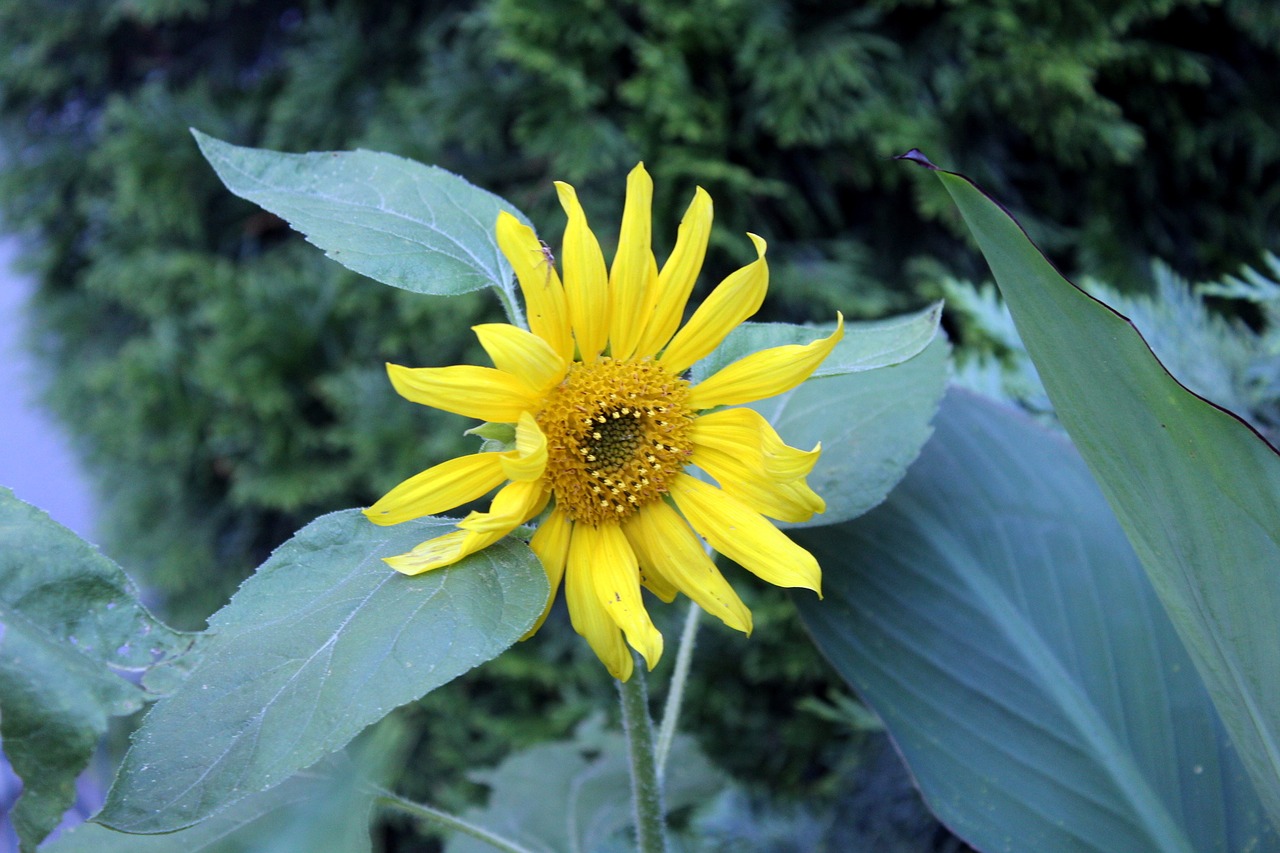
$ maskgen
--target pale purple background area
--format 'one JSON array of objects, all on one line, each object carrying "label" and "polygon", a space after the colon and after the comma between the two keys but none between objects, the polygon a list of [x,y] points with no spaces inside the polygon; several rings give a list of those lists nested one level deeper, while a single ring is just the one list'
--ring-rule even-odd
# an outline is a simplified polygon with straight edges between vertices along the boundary
[{"label": "pale purple background area", "polygon": [[37,365],[23,346],[25,304],[34,288],[34,282],[12,269],[18,252],[17,239],[0,236],[0,484],[13,489],[17,497],[46,511],[57,521],[93,542],[93,503],[88,483],[72,452],[66,432],[37,402],[43,379]]}]

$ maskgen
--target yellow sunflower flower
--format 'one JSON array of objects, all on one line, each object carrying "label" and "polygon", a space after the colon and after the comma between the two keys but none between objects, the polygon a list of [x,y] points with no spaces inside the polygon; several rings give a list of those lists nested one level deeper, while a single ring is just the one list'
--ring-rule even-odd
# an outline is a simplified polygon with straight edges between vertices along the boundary
[{"label": "yellow sunflower flower", "polygon": [[[499,488],[487,512],[472,512],[452,531],[385,562],[409,576],[452,564],[496,542],[551,507],[529,542],[551,582],[548,611],[563,578],[572,623],[616,679],[628,680],[634,667],[628,644],[655,667],[664,645],[641,600],[642,585],[667,603],[681,592],[731,627],[750,634],[751,615],[704,549],[702,542],[774,585],[820,590],[821,570],[813,557],[767,520],[804,521],[826,506],[804,481],[820,453],[788,447],[763,417],[749,408],[725,408],[781,394],[806,380],[843,336],[842,316],[833,335],[809,344],[782,346],[747,355],[693,386],[685,373],[758,309],[768,288],[765,240],[750,234],[759,259],[724,278],[681,329],[680,320],[702,264],[712,223],[712,199],[699,187],[680,225],[675,249],[659,271],[650,246],[652,183],[642,164],[630,173],[616,256],[609,268],[571,185],[555,184],[568,219],[561,256],[563,282],[550,253],[530,228],[503,212],[496,223],[497,242],[514,269],[528,309],[530,331],[502,323],[473,327],[495,367],[410,368],[387,364],[392,385],[408,400],[491,423],[487,430],[506,433],[508,450],[476,453],[439,464],[401,483],[364,513],[382,526],[444,512]],[[693,465],[720,483],[718,488],[688,473]]]}]

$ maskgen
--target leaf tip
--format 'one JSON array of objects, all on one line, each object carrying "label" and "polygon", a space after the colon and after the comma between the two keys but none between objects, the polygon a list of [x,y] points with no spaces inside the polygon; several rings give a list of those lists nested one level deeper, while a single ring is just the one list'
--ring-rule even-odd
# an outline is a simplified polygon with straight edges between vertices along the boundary
[{"label": "leaf tip", "polygon": [[194,138],[201,153],[211,164],[215,155],[219,148],[224,148],[233,147],[227,143],[201,131],[194,127],[187,128]]},{"label": "leaf tip", "polygon": [[913,162],[928,169],[936,171],[938,167],[933,164],[918,148],[913,148],[908,151],[893,158],[896,160],[905,160]]}]

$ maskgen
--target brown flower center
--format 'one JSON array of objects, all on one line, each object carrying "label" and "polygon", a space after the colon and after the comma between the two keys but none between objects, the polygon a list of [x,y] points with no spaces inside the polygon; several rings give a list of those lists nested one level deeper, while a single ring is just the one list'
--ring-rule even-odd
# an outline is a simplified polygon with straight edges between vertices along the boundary
[{"label": "brown flower center", "polygon": [[690,383],[672,375],[652,359],[618,360],[602,358],[590,363],[574,363],[563,382],[551,392],[536,419],[548,442],[547,477],[558,505],[576,522],[594,525],[619,522],[667,492],[672,478],[684,468],[693,446],[688,434],[695,415],[686,405]]}]

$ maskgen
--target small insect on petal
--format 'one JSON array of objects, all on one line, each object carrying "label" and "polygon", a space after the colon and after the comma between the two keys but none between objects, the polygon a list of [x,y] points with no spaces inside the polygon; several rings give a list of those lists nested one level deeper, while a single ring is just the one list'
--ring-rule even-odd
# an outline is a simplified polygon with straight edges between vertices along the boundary
[{"label": "small insect on petal", "polygon": [[549,245],[544,240],[539,240],[540,250],[543,260],[538,262],[537,266],[546,265],[546,276],[544,286],[549,286],[552,273],[554,269],[555,257]]}]

